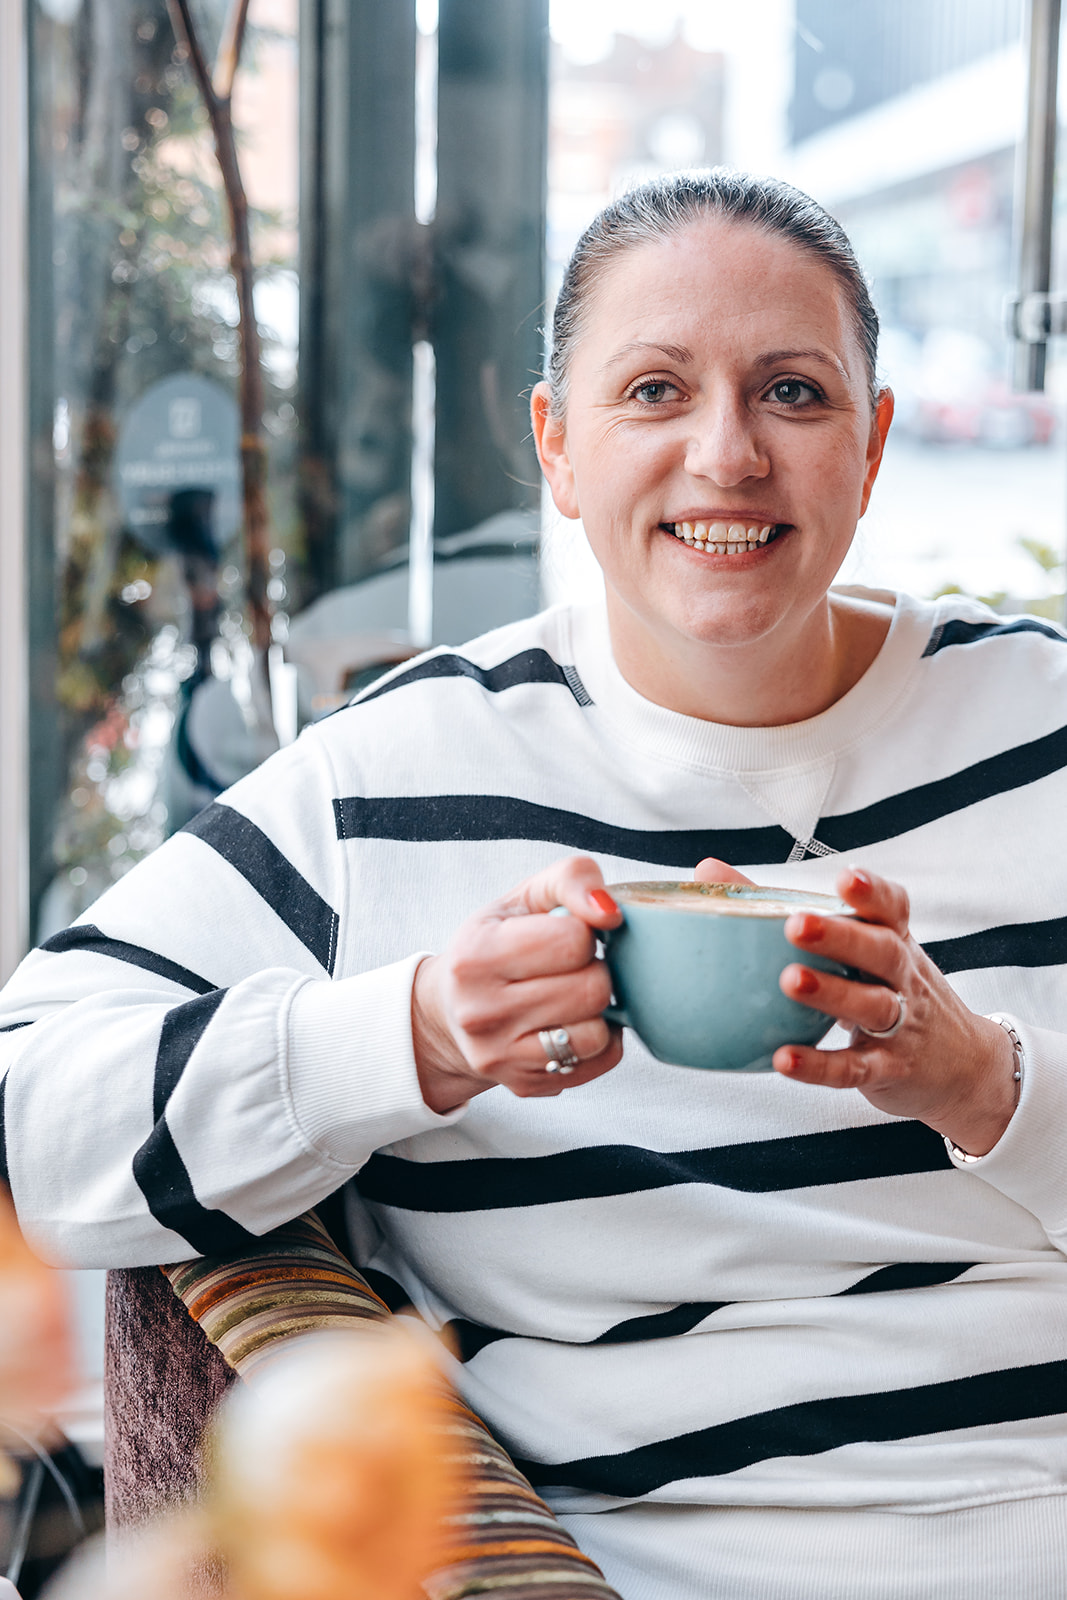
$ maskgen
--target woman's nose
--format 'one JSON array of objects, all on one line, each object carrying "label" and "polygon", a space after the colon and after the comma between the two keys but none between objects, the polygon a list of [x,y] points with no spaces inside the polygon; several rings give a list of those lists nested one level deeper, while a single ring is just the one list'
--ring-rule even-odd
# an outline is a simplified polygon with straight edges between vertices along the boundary
[{"label": "woman's nose", "polygon": [[709,401],[695,413],[684,466],[692,476],[705,478],[724,488],[735,486],[750,478],[765,478],[770,470],[770,462],[765,448],[759,438],[755,419],[747,406],[736,400],[723,398]]}]

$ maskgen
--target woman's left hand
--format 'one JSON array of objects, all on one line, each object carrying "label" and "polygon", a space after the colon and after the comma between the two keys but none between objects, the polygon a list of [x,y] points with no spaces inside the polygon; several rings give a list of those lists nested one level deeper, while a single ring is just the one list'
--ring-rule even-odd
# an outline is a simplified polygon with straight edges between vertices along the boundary
[{"label": "woman's left hand", "polygon": [[[772,1065],[783,1076],[814,1085],[858,1089],[875,1107],[889,1115],[919,1119],[973,1155],[987,1154],[1005,1131],[1015,1108],[1014,1051],[1008,1035],[998,1024],[970,1011],[909,932],[909,897],[901,886],[853,867],[838,877],[836,891],[859,915],[855,918],[796,913],[785,924],[786,938],[800,950],[814,952],[870,975],[877,983],[860,982],[795,963],[785,967],[779,983],[785,995],[833,1017],[853,1032],[848,1048],[833,1050],[787,1045],[775,1052]],[[888,1030],[899,1017],[901,1000],[905,1007],[904,1023],[891,1038],[876,1038],[863,1029]],[[719,878],[720,862],[706,862],[696,869],[699,879]]]}]

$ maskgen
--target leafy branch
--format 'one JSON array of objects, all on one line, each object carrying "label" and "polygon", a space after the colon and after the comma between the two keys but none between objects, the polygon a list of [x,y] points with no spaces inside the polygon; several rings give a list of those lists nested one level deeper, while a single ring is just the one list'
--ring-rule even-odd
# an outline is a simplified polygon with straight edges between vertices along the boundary
[{"label": "leafy branch", "polygon": [[207,53],[188,0],[166,0],[176,39],[185,46],[211,125],[230,221],[232,250],[231,264],[237,292],[240,363],[241,460],[247,593],[253,641],[259,652],[265,652],[270,642],[270,606],[268,597],[270,529],[267,495],[267,453],[264,426],[264,392],[260,340],[254,305],[254,270],[251,247],[248,201],[240,168],[232,111],[232,95],[246,33],[249,0],[231,0],[213,68],[209,66]]}]

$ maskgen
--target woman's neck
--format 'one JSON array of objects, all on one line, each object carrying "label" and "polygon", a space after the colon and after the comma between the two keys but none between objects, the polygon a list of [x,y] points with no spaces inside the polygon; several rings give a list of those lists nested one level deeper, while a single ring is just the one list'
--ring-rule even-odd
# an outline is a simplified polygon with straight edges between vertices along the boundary
[{"label": "woman's neck", "polygon": [[644,698],[681,714],[729,726],[774,727],[803,721],[820,714],[849,692],[873,663],[886,637],[893,616],[889,604],[833,593],[796,628],[776,627],[761,638],[741,644],[715,645],[676,634],[656,635],[608,589],[609,625],[616,664],[626,681]]}]

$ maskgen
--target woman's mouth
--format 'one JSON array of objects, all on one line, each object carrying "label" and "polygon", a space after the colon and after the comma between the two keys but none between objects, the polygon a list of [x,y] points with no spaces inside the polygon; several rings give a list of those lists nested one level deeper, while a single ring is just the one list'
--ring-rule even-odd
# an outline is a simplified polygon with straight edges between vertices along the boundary
[{"label": "woman's mouth", "polygon": [[789,528],[790,524],[763,524],[736,522],[697,522],[660,523],[663,530],[696,550],[725,555],[737,555],[756,550],[772,542]]}]

